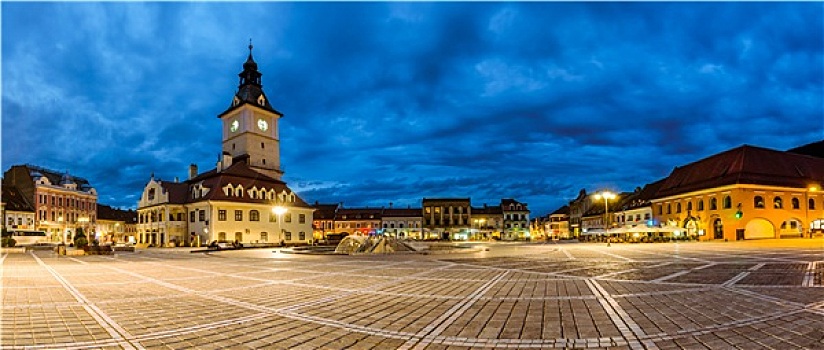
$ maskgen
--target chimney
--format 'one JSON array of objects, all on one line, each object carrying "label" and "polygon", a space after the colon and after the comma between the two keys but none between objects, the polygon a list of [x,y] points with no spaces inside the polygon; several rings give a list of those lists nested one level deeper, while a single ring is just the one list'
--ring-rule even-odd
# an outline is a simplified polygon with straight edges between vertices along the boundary
[{"label": "chimney", "polygon": [[390,210],[393,206],[393,204],[391,201],[389,204],[389,205]]},{"label": "chimney", "polygon": [[196,164],[190,164],[189,169],[189,180],[190,180],[196,177],[198,172],[198,168]]},{"label": "chimney", "polygon": [[222,157],[222,170],[225,169],[226,169],[232,165],[232,160],[233,162],[232,156],[228,153],[230,152],[223,152]]},{"label": "chimney", "polygon": [[179,183],[179,178],[177,177],[175,177],[174,180],[175,183]]}]

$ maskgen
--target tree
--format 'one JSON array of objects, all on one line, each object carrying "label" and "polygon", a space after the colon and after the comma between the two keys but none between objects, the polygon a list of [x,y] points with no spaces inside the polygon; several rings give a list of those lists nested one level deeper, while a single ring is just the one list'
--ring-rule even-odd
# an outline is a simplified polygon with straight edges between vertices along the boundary
[{"label": "tree", "polygon": [[81,249],[88,245],[88,241],[84,233],[83,228],[77,228],[74,237],[74,246],[79,249]]}]

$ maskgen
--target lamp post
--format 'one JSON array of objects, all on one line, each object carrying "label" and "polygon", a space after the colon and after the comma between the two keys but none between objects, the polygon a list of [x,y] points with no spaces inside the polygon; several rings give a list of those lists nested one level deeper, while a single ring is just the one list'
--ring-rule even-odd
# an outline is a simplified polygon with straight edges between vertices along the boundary
[{"label": "lamp post", "polygon": [[608,203],[610,199],[614,199],[617,197],[614,193],[607,191],[601,191],[603,192],[596,193],[593,197],[597,200],[604,199],[605,209],[605,234],[609,237],[609,210]]},{"label": "lamp post", "polygon": [[282,215],[286,213],[287,211],[286,207],[278,205],[272,208],[272,212],[277,215],[277,223],[278,231],[277,229],[278,234],[281,238],[281,242],[283,240],[282,238],[281,225]]},{"label": "lamp post", "polygon": [[62,243],[65,244],[66,244],[66,231],[63,225],[63,216],[59,216],[57,220],[62,239]]},{"label": "lamp post", "polygon": [[802,239],[805,231],[809,229],[809,235],[811,239],[813,235],[812,232],[812,224],[809,219],[809,198],[808,196],[809,192],[816,192],[819,188],[816,186],[810,186],[804,191],[805,197],[805,221],[802,227]]}]

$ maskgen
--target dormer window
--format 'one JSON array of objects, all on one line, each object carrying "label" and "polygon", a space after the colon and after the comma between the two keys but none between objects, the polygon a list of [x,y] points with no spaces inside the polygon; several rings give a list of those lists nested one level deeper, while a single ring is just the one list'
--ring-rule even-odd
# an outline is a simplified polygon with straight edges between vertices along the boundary
[{"label": "dormer window", "polygon": [[263,95],[260,95],[257,100],[257,103],[262,106],[264,106],[266,101],[265,102],[265,97],[264,99]]},{"label": "dormer window", "polygon": [[232,105],[233,107],[236,106],[240,103],[240,99],[236,96],[233,98]]}]

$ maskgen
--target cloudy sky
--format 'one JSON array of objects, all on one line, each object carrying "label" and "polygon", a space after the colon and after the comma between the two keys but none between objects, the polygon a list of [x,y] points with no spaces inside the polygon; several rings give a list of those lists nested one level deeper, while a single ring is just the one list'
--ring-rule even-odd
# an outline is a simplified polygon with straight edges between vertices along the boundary
[{"label": "cloudy sky", "polygon": [[100,203],[133,208],[151,174],[166,180],[185,178],[190,162],[205,170],[213,168],[221,147],[221,122],[216,116],[229,106],[252,38],[266,93],[274,107],[285,114],[281,127],[281,152],[286,181],[307,201],[342,202],[347,206],[419,205],[422,197],[471,197],[474,205],[498,203],[502,196],[528,202],[535,216],[550,212],[577,195],[579,188],[629,190],[666,176],[673,168],[745,143],[782,150],[824,138],[824,4],[816,3],[280,3],[5,3],[2,8],[2,166],[31,163],[88,178],[98,190]]}]

